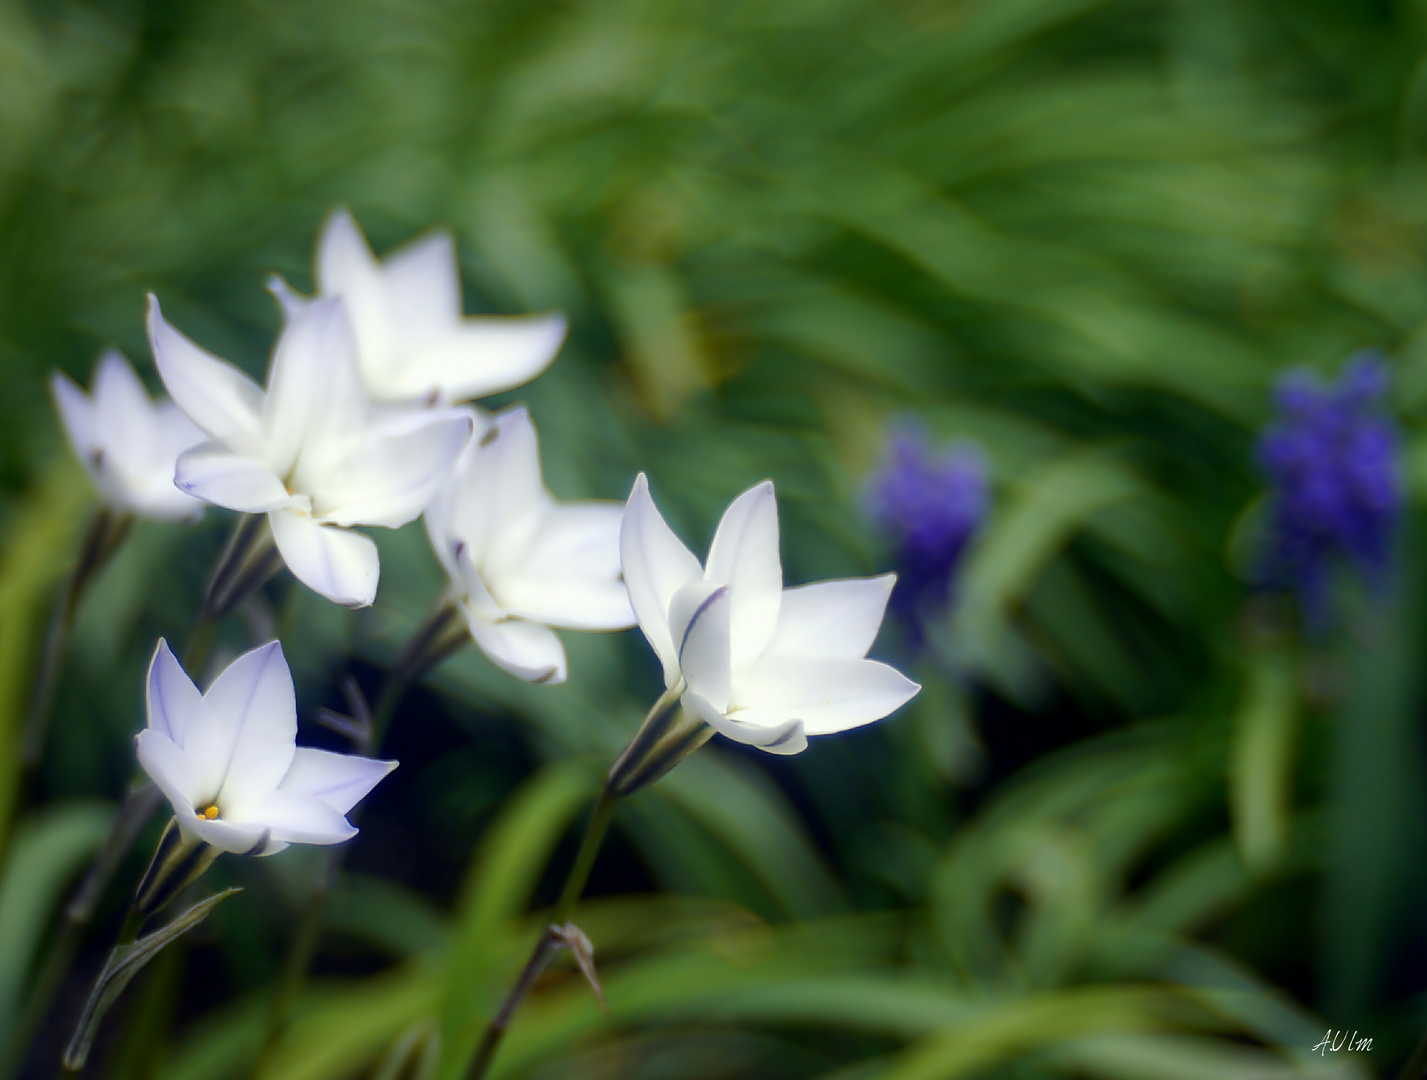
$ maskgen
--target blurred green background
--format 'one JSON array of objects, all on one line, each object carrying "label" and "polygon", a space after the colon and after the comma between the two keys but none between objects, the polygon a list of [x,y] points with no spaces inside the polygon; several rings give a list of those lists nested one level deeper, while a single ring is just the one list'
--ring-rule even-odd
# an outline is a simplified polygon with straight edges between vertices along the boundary
[{"label": "blurred green background", "polygon": [[[262,280],[272,270],[309,289],[312,242],[329,208],[350,205],[379,253],[438,225],[457,235],[469,312],[567,311],[571,340],[550,372],[504,399],[529,402],[557,496],[623,498],[640,468],[679,534],[701,551],[726,501],[766,475],[777,481],[787,581],[880,572],[891,560],[860,508],[890,420],[910,414],[938,437],[976,439],[990,467],[995,506],[961,569],[956,607],[920,655],[889,627],[878,650],[926,683],[920,698],[892,719],[778,760],[717,741],[622,807],[579,919],[596,944],[611,1009],[603,1015],[567,962],[549,975],[516,1022],[494,1073],[507,1078],[1220,1078],[1394,1075],[1427,1025],[1427,806],[1417,657],[1427,596],[1418,538],[1427,470],[1427,4],[1337,0],[570,0],[247,0],[0,3],[0,993],[0,1034],[11,1024],[58,904],[95,846],[132,768],[129,737],[143,722],[142,672],[159,634],[181,642],[228,522],[139,527],[81,610],[41,775],[21,799],[13,744],[51,594],[71,562],[91,499],[46,397],[52,368],[86,380],[100,347],[117,343],[158,388],[142,329],[143,294],[156,291],[175,326],[258,374],[280,320]],[[335,899],[317,971],[268,1080],[427,1076],[450,1080],[529,947],[601,774],[661,687],[642,639],[570,633],[567,686],[520,686],[468,649],[408,697],[387,748],[404,765],[371,799]],[[1253,596],[1246,578],[1263,493],[1252,455],[1275,375],[1294,363],[1328,370],[1369,344],[1390,353],[1410,502],[1392,586],[1315,639]],[[126,1080],[245,1077],[284,948],[319,864],[296,849],[270,860],[221,859],[209,878],[248,888],[137,983],[107,1026],[89,1071]],[[347,613],[282,578],[223,634],[227,655],[276,631],[294,667],[305,742],[338,744],[310,721],[350,666],[370,691],[437,593],[441,575],[417,526],[382,536],[382,586],[374,609]],[[143,858],[134,856],[80,959],[92,974]],[[1360,1032],[1371,1052],[1311,1052],[1328,1029]]]}]

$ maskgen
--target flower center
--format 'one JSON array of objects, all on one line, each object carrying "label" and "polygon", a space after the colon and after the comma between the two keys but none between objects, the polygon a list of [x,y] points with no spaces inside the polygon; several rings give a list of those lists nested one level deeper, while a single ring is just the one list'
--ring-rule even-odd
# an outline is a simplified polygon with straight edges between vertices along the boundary
[{"label": "flower center", "polygon": [[217,819],[219,815],[219,808],[215,803],[200,811],[200,816],[207,820],[211,821]]}]

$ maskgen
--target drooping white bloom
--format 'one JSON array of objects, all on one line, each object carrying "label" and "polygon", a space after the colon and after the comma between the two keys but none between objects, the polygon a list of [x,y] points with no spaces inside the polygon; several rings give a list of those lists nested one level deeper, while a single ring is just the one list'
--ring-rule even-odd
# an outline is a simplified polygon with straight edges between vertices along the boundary
[{"label": "drooping white bloom", "polygon": [[175,462],[181,453],[205,439],[203,434],[172,401],[153,401],[127,360],[114,349],[103,353],[93,378],[90,396],[63,373],[54,372],[50,386],[69,442],[86,469],[104,501],[112,509],[159,521],[200,517],[204,503],[174,486]]},{"label": "drooping white bloom", "polygon": [[201,695],[162,638],[152,658],[147,681],[147,727],[135,738],[139,764],[168,799],[183,835],[226,852],[270,855],[294,843],[329,845],[349,840],[358,831],[344,817],[398,763],[295,746],[297,723],[293,682],[279,642],[274,640],[237,657]]},{"label": "drooping white bloom", "polygon": [[543,486],[536,431],[524,407],[513,407],[491,417],[467,449],[448,483],[428,508],[424,518],[432,546],[447,571],[455,600],[466,618],[473,639],[494,663],[523,680],[563,683],[567,673],[565,650],[551,626],[588,631],[632,627],[635,620],[620,573],[619,540],[623,508],[620,504],[593,501],[559,504]]},{"label": "drooping white bloom", "polygon": [[685,681],[681,702],[688,711],[728,737],[779,754],[797,753],[806,747],[806,736],[836,732],[880,719],[909,700],[921,687],[887,664],[865,658],[878,631],[896,575],[825,582],[783,589],[776,504],[772,482],[763,482],[734,499],[719,524],[705,567],[675,536],[651,500],[645,475],[639,474],[629,500],[620,537],[623,571],[639,626],[662,662],[666,687]]},{"label": "drooping white bloom", "polygon": [[[534,378],[550,365],[564,341],[567,323],[557,312],[526,316],[464,316],[458,266],[452,237],[443,231],[420,238],[378,262],[349,211],[339,209],[327,219],[317,245],[315,276],[319,297],[340,296],[346,301],[355,332],[363,380],[373,401],[458,403],[510,389]],[[310,302],[274,275],[269,285],[291,319]]]},{"label": "drooping white bloom", "polygon": [[372,408],[361,387],[349,324],[340,299],[316,301],[289,322],[274,350],[264,390],[236,368],[200,348],[166,323],[153,296],[149,297],[148,330],[160,374],[176,402],[211,439],[185,452],[177,462],[176,482],[181,489],[214,504],[247,513],[266,513],[280,554],[295,576],[314,591],[347,606],[366,606],[374,600],[380,567],[374,542],[347,527],[360,524],[396,528],[419,516],[469,440],[471,416],[454,410],[383,410]]}]

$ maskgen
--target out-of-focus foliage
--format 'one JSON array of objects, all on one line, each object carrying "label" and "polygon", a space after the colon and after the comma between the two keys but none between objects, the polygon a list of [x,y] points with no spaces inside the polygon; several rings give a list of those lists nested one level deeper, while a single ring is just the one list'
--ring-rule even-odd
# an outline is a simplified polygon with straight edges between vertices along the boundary
[{"label": "out-of-focus foliage", "polygon": [[[549,483],[560,497],[623,497],[637,468],[648,469],[670,522],[698,549],[729,496],[767,475],[778,484],[789,583],[886,568],[857,500],[892,416],[910,411],[937,437],[975,439],[989,467],[994,507],[962,565],[954,607],[917,661],[925,692],[898,717],[775,763],[713,743],[624,807],[579,922],[595,941],[611,1011],[604,1017],[571,969],[552,974],[518,1018],[496,1068],[502,1077],[1241,1077],[1388,1074],[1424,1028],[1423,779],[1417,651],[1423,579],[1408,520],[1390,585],[1316,640],[1246,582],[1263,513],[1251,451],[1274,375],[1295,362],[1330,370],[1360,345],[1389,351],[1414,502],[1427,478],[1427,70],[1421,5],[1317,0],[828,0],[523,4],[505,0],[113,0],[0,3],[0,807],[12,804],[15,726],[47,596],[84,517],[43,385],[52,366],[84,377],[102,345],[118,343],[156,386],[141,329],[145,290],[195,340],[258,372],[280,319],[261,282],[272,270],[307,288],[312,238],[331,205],[349,204],[380,252],[435,224],[455,231],[471,311],[567,310],[572,338],[551,372],[519,392],[540,427]],[[528,947],[574,818],[660,687],[637,635],[570,635],[566,686],[520,686],[468,650],[445,665],[399,715],[388,751],[405,764],[372,803],[333,907],[322,966],[269,1076],[321,1080],[370,1072],[452,1078]],[[0,943],[29,936],[91,843],[91,801],[121,791],[142,712],[142,668],[158,634],[182,641],[226,522],[213,511],[200,528],[140,526],[80,611],[43,770],[4,826]],[[314,866],[298,852],[262,862],[221,860],[212,875],[248,886],[205,923],[187,969],[160,962],[138,982],[93,1067],[122,1076],[240,1076],[256,1046],[282,948]],[[371,612],[345,613],[284,580],[222,634],[223,648],[280,633],[308,723],[354,654],[364,680],[386,666],[435,598],[441,576],[416,527],[382,537],[382,588]],[[0,947],[0,1031],[7,1026],[34,954]],[[1309,1054],[1327,1027],[1374,1038],[1371,1054]]]}]

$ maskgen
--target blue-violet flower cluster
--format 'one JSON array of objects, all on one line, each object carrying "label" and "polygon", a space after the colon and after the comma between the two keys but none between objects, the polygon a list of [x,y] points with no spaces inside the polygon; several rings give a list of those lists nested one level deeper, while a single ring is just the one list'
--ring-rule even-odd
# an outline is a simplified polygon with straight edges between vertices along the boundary
[{"label": "blue-violet flower cluster", "polygon": [[1296,370],[1285,375],[1276,387],[1277,414],[1260,437],[1256,457],[1270,484],[1272,505],[1265,570],[1271,583],[1297,591],[1309,622],[1320,622],[1327,613],[1328,570],[1335,560],[1345,561],[1372,586],[1381,586],[1390,562],[1392,538],[1404,504],[1397,429],[1384,404],[1389,372],[1380,357],[1362,352],[1349,361],[1336,384],[1327,384],[1310,371]]},{"label": "blue-violet flower cluster", "polygon": [[989,503],[984,461],[979,451],[970,443],[937,449],[919,431],[899,430],[889,438],[885,463],[868,481],[867,505],[872,519],[892,542],[898,578],[891,600],[892,611],[909,622],[915,634],[919,618],[943,608],[950,600],[954,574],[963,552],[985,517]]}]

